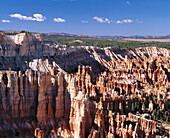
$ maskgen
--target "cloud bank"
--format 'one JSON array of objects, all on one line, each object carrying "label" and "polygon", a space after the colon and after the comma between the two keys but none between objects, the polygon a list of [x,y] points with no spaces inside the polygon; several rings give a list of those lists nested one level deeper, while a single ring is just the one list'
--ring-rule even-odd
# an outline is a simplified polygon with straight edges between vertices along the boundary
[{"label": "cloud bank", "polygon": [[[36,21],[41,22],[46,20],[46,17],[41,14],[37,13],[32,15],[34,16],[30,17],[32,16],[27,16],[16,13],[14,14],[8,15],[12,18],[16,18],[22,20]],[[130,19],[119,20],[112,22],[114,21],[107,18],[94,16],[92,19],[93,19],[100,23],[106,23],[108,24],[116,22],[115,23],[117,24],[130,23],[134,22],[134,21]],[[53,18],[53,21],[58,23],[62,23],[66,22],[66,20],[62,18]],[[5,19],[1,20],[1,22],[5,23],[9,23],[12,21],[8,20],[3,20]],[[90,23],[86,20],[81,20],[81,23],[86,23],[84,24]],[[135,22],[139,23],[141,23],[143,22],[137,19]]]}]

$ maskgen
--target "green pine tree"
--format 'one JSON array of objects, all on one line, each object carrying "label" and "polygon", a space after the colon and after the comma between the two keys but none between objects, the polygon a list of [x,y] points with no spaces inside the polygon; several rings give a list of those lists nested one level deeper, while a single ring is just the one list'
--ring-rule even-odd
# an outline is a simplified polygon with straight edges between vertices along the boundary
[{"label": "green pine tree", "polygon": [[132,103],[132,109],[131,107],[133,113],[134,111],[135,113],[135,105],[136,104]]},{"label": "green pine tree", "polygon": [[153,114],[153,119],[156,120],[156,117],[157,113],[156,109],[154,109]]}]

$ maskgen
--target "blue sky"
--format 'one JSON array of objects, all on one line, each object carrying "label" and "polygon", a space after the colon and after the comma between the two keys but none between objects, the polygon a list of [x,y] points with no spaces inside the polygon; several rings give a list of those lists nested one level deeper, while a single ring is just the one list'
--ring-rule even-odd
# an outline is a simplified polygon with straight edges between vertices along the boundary
[{"label": "blue sky", "polygon": [[169,0],[1,0],[0,17],[0,30],[24,30],[36,32],[56,32],[61,33],[61,32],[73,34],[96,35],[122,35],[126,36],[133,35],[165,35],[170,34],[170,7]]}]

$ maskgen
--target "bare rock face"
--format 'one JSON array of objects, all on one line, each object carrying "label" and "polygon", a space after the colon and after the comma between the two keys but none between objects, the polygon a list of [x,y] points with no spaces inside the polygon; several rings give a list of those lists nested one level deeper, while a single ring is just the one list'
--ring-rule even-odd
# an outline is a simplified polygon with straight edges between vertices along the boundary
[{"label": "bare rock face", "polygon": [[71,104],[70,119],[70,128],[74,135],[74,137],[79,137],[83,138],[88,136],[87,135],[89,132],[89,130],[93,123],[95,110],[95,104],[86,97],[83,93],[84,92],[79,91],[78,95],[73,99],[72,100]]},{"label": "bare rock face", "polygon": [[[145,137],[168,136],[168,123],[169,111],[169,99],[170,63],[169,50],[161,48],[151,47],[131,49],[120,49],[112,47],[105,48],[91,47],[64,47],[55,42],[47,41],[43,41],[39,34],[28,34],[24,33],[13,36],[6,36],[1,33],[0,36],[0,123],[0,137],[34,137],[45,138],[45,137],[94,138],[105,137],[110,138],[119,137],[130,138]],[[162,127],[159,123],[158,120],[163,120]]]},{"label": "bare rock face", "polygon": [[89,138],[99,138],[100,136],[98,131],[93,128],[92,128],[88,137]]},{"label": "bare rock face", "polygon": [[13,35],[9,35],[5,36],[5,38],[8,42],[9,41],[13,42],[18,45],[27,44],[34,43],[36,41],[41,41],[41,36],[38,34],[28,35],[30,34],[24,33],[18,33],[20,34]]}]

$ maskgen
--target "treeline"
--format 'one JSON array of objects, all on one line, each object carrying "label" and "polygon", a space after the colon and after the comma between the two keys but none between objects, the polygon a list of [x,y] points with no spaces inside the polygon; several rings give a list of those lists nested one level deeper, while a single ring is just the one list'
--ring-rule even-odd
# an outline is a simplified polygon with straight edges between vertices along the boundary
[{"label": "treeline", "polygon": [[107,38],[100,38],[102,39],[96,38],[82,38],[77,40],[80,40],[84,43],[80,43],[76,42],[72,43],[70,42],[78,39],[76,38],[67,38],[57,37],[53,38],[43,37],[45,41],[46,40],[57,41],[59,43],[63,45],[72,46],[89,46],[106,47],[112,47],[112,46],[120,48],[129,48],[146,47],[159,47],[166,48],[170,49],[170,43],[166,42],[146,42],[130,41],[121,41],[119,38],[118,40],[113,38],[105,39]]},{"label": "treeline", "polygon": [[6,35],[18,35],[16,34],[21,33],[32,34],[32,33],[28,31],[23,30],[19,32],[7,33],[3,33]]},{"label": "treeline", "polygon": [[[156,121],[156,120],[159,121],[157,120],[163,121],[167,123],[169,123],[170,121],[170,110],[168,109],[169,110],[163,109],[163,110],[161,109],[156,101],[156,97],[151,97],[147,99],[145,100],[147,101],[144,101],[139,99],[138,101],[132,102],[132,113],[134,113],[134,114],[138,112],[141,114],[147,113],[148,114],[152,116],[152,119]],[[149,109],[149,102],[152,101],[153,105],[153,109],[151,112]]]}]

